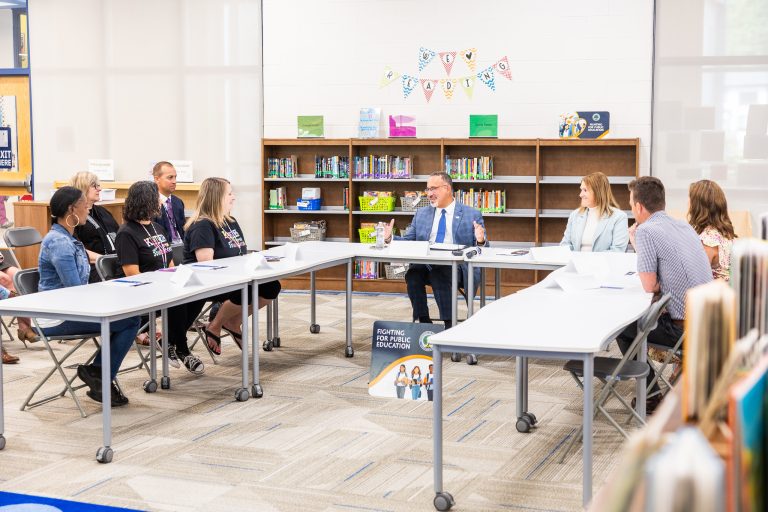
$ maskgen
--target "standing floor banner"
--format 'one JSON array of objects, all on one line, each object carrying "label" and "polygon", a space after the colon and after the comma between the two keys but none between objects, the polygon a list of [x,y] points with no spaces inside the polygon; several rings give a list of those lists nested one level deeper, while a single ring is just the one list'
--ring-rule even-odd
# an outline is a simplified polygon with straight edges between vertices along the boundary
[{"label": "standing floor banner", "polygon": [[372,347],[369,392],[371,396],[409,400],[432,400],[433,384],[432,359],[432,349],[428,339],[431,335],[444,330],[443,325],[404,322],[376,321],[373,326]]}]

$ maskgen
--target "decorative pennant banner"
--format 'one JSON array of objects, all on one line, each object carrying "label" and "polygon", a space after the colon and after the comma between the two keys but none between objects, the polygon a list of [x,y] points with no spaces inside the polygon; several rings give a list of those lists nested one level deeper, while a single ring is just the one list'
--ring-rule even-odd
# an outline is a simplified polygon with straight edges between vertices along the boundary
[{"label": "decorative pennant banner", "polygon": [[461,57],[465,62],[470,69],[470,70],[474,72],[476,68],[477,48],[471,48],[465,50],[460,53]]},{"label": "decorative pennant banner", "polygon": [[439,80],[425,79],[420,79],[421,85],[427,102],[429,102],[436,87]]},{"label": "decorative pennant banner", "polygon": [[450,52],[439,52],[440,59],[444,66],[446,71],[446,74],[450,76],[451,70],[453,65],[455,61],[456,54],[455,50]]},{"label": "decorative pennant banner", "polygon": [[446,99],[451,100],[455,89],[457,85],[457,79],[441,79],[440,84],[446,98]]},{"label": "decorative pennant banner", "polygon": [[407,98],[414,88],[419,82],[417,78],[410,76],[404,73],[401,78],[403,90],[404,98]]},{"label": "decorative pennant banner", "polygon": [[473,94],[475,83],[475,77],[465,77],[459,80],[462,87],[468,98],[471,99]]},{"label": "decorative pennant banner", "polygon": [[436,56],[436,52],[420,46],[419,53],[419,71],[422,71],[432,60]]},{"label": "decorative pennant banner", "polygon": [[512,80],[512,76],[508,61],[505,55],[503,58],[496,62],[493,66],[500,74],[509,80]]},{"label": "decorative pennant banner", "polygon": [[495,75],[493,70],[493,66],[489,66],[489,67],[477,74],[478,79],[486,85],[492,90],[495,91]]},{"label": "decorative pennant banner", "polygon": [[400,74],[393,70],[388,66],[387,66],[381,79],[380,83],[380,87],[384,87],[388,85],[400,77]]}]

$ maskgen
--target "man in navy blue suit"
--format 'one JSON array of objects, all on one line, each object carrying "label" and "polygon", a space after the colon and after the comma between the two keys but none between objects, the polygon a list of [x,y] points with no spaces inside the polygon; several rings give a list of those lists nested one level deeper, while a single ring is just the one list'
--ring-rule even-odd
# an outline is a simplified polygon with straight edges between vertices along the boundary
[{"label": "man in navy blue suit", "polygon": [[177,174],[175,168],[170,162],[164,161],[159,161],[153,168],[153,178],[158,187],[161,209],[160,216],[153,220],[164,227],[173,245],[183,244],[185,218],[184,209],[184,204],[181,199],[172,195],[176,188],[176,180]]},{"label": "man in navy blue suit", "polygon": [[[421,208],[416,212],[411,226],[399,240],[426,241],[467,246],[484,246],[488,244],[482,215],[478,210],[454,201],[452,181],[449,175],[442,171],[430,174],[425,191],[431,206]],[[451,310],[451,266],[411,264],[405,276],[408,293],[413,309],[413,320],[425,323],[431,323],[427,303],[426,286],[431,285],[440,313],[440,319],[445,322],[446,328],[452,325]],[[467,265],[462,263],[458,277],[458,286],[462,288],[467,281]],[[393,219],[385,228],[385,238],[388,243],[392,238]],[[479,284],[479,269],[476,269],[474,283]]]}]

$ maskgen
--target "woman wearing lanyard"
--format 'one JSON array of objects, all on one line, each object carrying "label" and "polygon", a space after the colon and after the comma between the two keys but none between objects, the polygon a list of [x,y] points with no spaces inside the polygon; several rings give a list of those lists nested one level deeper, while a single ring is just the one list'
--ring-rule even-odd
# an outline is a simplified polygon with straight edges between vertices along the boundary
[{"label": "woman wearing lanyard", "polygon": [[99,282],[100,278],[95,268],[95,263],[99,256],[109,254],[114,254],[116,250],[114,242],[119,226],[117,222],[107,209],[95,204],[100,199],[101,185],[97,176],[91,172],[83,171],[74,175],[70,181],[70,185],[82,191],[88,203],[89,213],[83,224],[75,228],[75,237],[83,243],[87,252],[90,264],[89,283]]},{"label": "woman wearing lanyard", "polygon": [[[164,228],[151,220],[159,214],[158,188],[154,182],[140,181],[130,186],[125,203],[124,213],[125,223],[118,231],[115,243],[119,262],[126,276],[168,268],[173,266],[171,246]],[[185,336],[169,337],[169,362],[178,369],[180,359],[188,371],[196,375],[203,375],[205,366],[198,357],[191,353]],[[176,325],[185,319],[187,304],[168,308],[169,325]]]},{"label": "woman wearing lanyard", "polygon": [[[44,291],[87,284],[90,269],[86,251],[82,243],[73,236],[75,228],[85,223],[88,213],[88,202],[82,192],[77,188],[66,186],[56,191],[50,200],[50,205],[53,222],[51,229],[42,241],[39,258],[39,291]],[[125,356],[130,349],[139,326],[139,317],[131,317],[110,323],[110,376],[113,381]],[[63,321],[47,320],[40,319],[41,331],[47,335],[66,335],[99,332],[101,328],[100,323],[67,320]],[[101,377],[101,350],[99,349],[90,365],[78,365],[77,372],[78,377],[89,386],[88,396],[98,402],[102,402]],[[112,382],[111,391],[112,406],[119,406],[127,404],[128,400],[114,382]]]},{"label": "woman wearing lanyard", "polygon": [[[184,247],[184,264],[207,261],[247,254],[247,248],[241,228],[231,213],[235,197],[230,182],[222,178],[207,178],[202,182],[198,196],[196,210],[185,226]],[[209,300],[223,302],[215,318],[205,329],[205,333],[208,345],[214,353],[221,354],[221,342],[220,337],[222,329],[229,333],[237,344],[241,346],[241,291],[234,291]],[[279,281],[259,284],[259,308],[263,307],[278,296],[281,288]],[[185,332],[202,308],[204,302],[200,302],[195,310],[188,309]]]}]

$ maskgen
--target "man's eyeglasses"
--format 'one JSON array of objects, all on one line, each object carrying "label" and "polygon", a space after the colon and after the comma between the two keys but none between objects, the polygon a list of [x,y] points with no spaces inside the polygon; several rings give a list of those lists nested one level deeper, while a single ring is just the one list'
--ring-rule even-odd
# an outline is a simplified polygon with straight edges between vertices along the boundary
[{"label": "man's eyeglasses", "polygon": [[442,185],[425,188],[424,191],[427,194],[434,192],[440,188],[448,185],[444,184]]}]

